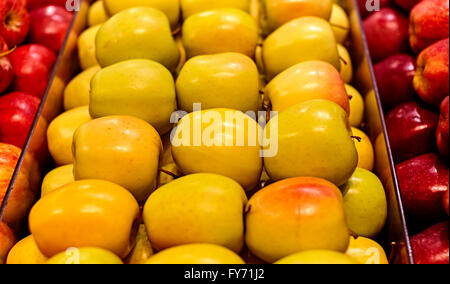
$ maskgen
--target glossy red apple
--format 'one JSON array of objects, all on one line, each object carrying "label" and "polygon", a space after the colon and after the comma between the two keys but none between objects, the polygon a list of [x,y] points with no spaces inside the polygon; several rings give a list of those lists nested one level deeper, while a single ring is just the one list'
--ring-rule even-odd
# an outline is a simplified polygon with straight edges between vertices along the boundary
[{"label": "glossy red apple", "polygon": [[425,102],[439,108],[442,102],[449,94],[449,39],[447,38],[436,43],[425,49],[419,56],[417,62],[417,71],[414,80],[414,88],[421,98]]},{"label": "glossy red apple", "polygon": [[69,12],[64,8],[57,6],[44,6],[46,7],[38,8],[30,13],[30,20],[31,26],[29,36],[30,42],[41,44],[51,49],[57,54],[63,44],[68,30],[72,20],[73,14]]},{"label": "glossy red apple", "polygon": [[412,56],[405,54],[399,54],[390,57],[374,65],[374,70],[376,77],[378,87],[383,104],[386,108],[390,109],[404,102],[411,101],[415,99],[416,94],[413,85],[413,81],[416,71],[416,60]]},{"label": "glossy red apple", "polygon": [[23,93],[11,93],[0,98],[0,142],[14,145],[20,148],[24,146],[25,141],[28,136],[29,131],[33,122],[40,103],[39,99],[31,95]]},{"label": "glossy red apple", "polygon": [[396,163],[400,163],[409,159],[425,154],[435,152],[436,148],[436,139],[435,135],[439,119],[439,115],[431,110],[427,109],[417,102],[406,102],[391,110],[386,117],[386,121],[390,142],[393,152],[394,158]]},{"label": "glossy red apple", "polygon": [[419,53],[424,49],[438,41],[449,37],[449,0],[424,0],[416,5],[411,12],[410,17],[410,21],[409,34],[411,46],[414,52]]},{"label": "glossy red apple", "polygon": [[4,54],[3,53],[8,51],[9,49],[7,44],[3,37],[0,34],[0,54]]},{"label": "glossy red apple", "polygon": [[14,77],[14,73],[12,65],[9,59],[5,57],[0,57],[0,95],[8,88],[13,80]]},{"label": "glossy red apple", "polygon": [[0,264],[5,264],[6,258],[9,252],[16,242],[16,238],[14,233],[12,231],[5,223],[1,222],[0,223]]},{"label": "glossy red apple", "polygon": [[[378,3],[376,2],[378,1],[358,0],[358,6],[360,11],[363,18],[365,18],[371,14],[372,13],[376,11],[376,9],[381,8],[379,9],[392,6],[392,0],[381,0],[377,2],[380,4],[379,7],[372,6]],[[367,6],[368,4],[366,3],[369,3],[369,10]]]},{"label": "glossy red apple", "polygon": [[395,3],[403,9],[407,11],[411,11],[418,3],[422,1],[423,0],[395,0]]},{"label": "glossy red apple", "polygon": [[391,8],[384,8],[379,11],[374,13],[364,20],[363,25],[372,59],[377,62],[393,55],[406,52],[408,49],[408,27],[409,23],[407,18],[401,13]]},{"label": "glossy red apple", "polygon": [[65,8],[66,6],[67,0],[27,0],[27,6],[29,11],[32,11],[38,8],[51,5],[57,6]]},{"label": "glossy red apple", "polygon": [[449,189],[444,195],[443,202],[444,208],[448,216],[449,214]]},{"label": "glossy red apple", "polygon": [[13,66],[15,76],[11,90],[29,93],[39,98],[41,98],[45,92],[49,78],[50,73],[56,60],[56,56],[51,50],[44,46],[36,44],[29,44],[17,48],[14,52],[7,56],[10,60]]},{"label": "glossy red apple", "polygon": [[437,154],[427,154],[412,159],[400,164],[396,167],[405,210],[407,214],[415,220],[422,222],[432,222],[446,215],[442,205],[442,201],[445,193],[449,190],[449,170],[447,165],[443,162]]},{"label": "glossy red apple", "polygon": [[21,0],[2,0],[0,3],[0,34],[4,39],[9,47],[13,47],[18,45],[22,43],[25,39],[28,33],[30,25],[30,21],[28,12],[26,9],[25,2]]},{"label": "glossy red apple", "polygon": [[443,157],[447,158],[448,160],[449,156],[449,150],[450,146],[449,137],[449,98],[447,95],[447,98],[442,102],[440,119],[436,135],[438,148]]},{"label": "glossy red apple", "polygon": [[418,234],[411,239],[411,243],[413,250],[415,262],[417,264],[449,264],[449,223],[448,221],[440,223]]}]

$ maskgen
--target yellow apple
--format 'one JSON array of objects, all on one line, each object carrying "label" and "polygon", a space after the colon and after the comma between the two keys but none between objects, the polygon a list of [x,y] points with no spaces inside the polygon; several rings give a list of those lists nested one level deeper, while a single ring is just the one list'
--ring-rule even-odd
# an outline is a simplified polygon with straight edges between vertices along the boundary
[{"label": "yellow apple", "polygon": [[339,44],[343,44],[346,40],[350,31],[350,21],[347,15],[347,14],[343,8],[336,4],[333,4],[333,6],[331,16],[329,21],[332,26],[336,39]]},{"label": "yellow apple", "polygon": [[360,93],[353,87],[350,85],[346,84],[345,86],[348,94],[350,98],[350,111],[349,120],[351,125],[356,128],[360,127],[362,123],[364,118],[365,108],[365,104],[364,99]]},{"label": "yellow apple", "polygon": [[263,24],[262,24],[266,34],[267,34],[275,30],[284,24],[294,19],[307,16],[313,16],[322,18],[329,21],[332,11],[333,0],[319,0],[321,1],[313,0],[262,0],[262,7],[264,15]]},{"label": "yellow apple", "polygon": [[307,61],[315,60],[327,62],[334,66],[338,70],[340,70],[340,63],[337,44],[333,31],[330,25],[326,20],[316,17],[304,17],[290,21],[268,36],[263,45],[263,58],[266,71],[267,79],[270,80],[278,74],[296,64]]},{"label": "yellow apple", "polygon": [[347,112],[349,112],[349,98],[343,81],[338,71],[331,65],[325,62],[317,61],[309,61],[297,64],[281,73],[270,82],[265,89],[265,93],[269,98],[272,104],[272,110],[280,112],[300,103],[316,99],[330,100],[341,106]]},{"label": "yellow apple", "polygon": [[358,152],[359,161],[358,163],[358,167],[361,168],[365,169],[369,171],[372,171],[374,167],[374,158],[375,160],[374,148],[370,139],[364,132],[359,129],[353,127],[352,130],[353,135],[359,138],[361,140],[359,141],[355,141],[355,145]]},{"label": "yellow apple", "polygon": [[287,257],[282,259],[274,264],[301,264],[312,265],[310,264],[319,265],[329,265],[333,264],[346,265],[352,265],[361,264],[351,257],[345,254],[333,251],[319,250],[314,250],[312,251],[307,251],[298,253]]},{"label": "yellow apple", "polygon": [[[180,51],[171,33],[169,22],[165,14],[159,10],[148,7],[137,7],[122,11],[108,19],[101,27],[98,32],[95,42],[97,59],[101,66],[105,67],[113,64],[119,62],[132,59],[146,59],[153,60],[162,64],[173,72],[179,63]],[[117,3],[126,3],[121,0]]]},{"label": "yellow apple", "polygon": [[355,238],[351,236],[350,244],[346,254],[350,256],[359,262],[363,264],[383,264],[385,265],[389,263],[386,253],[382,247],[376,242],[370,239],[362,237]]},{"label": "yellow apple", "polygon": [[244,111],[259,111],[260,101],[259,85],[260,85],[258,68],[254,62],[247,56],[237,53],[224,53],[222,54],[199,56],[193,58],[188,61],[181,70],[176,83],[178,102],[179,108],[189,113],[193,111],[194,103],[202,103],[202,109],[221,108],[229,108]]},{"label": "yellow apple", "polygon": [[73,164],[60,167],[53,170],[46,175],[42,183],[41,192],[41,197],[43,197],[65,185],[69,184],[75,181],[73,171]]},{"label": "yellow apple", "polygon": [[91,119],[88,106],[76,108],[68,111],[55,118],[49,126],[47,132],[48,148],[54,160],[57,165],[65,165],[72,164],[73,162],[72,146],[74,134],[78,127],[85,123],[90,121]]},{"label": "yellow apple", "polygon": [[171,129],[170,119],[172,114],[177,108],[175,85],[174,79],[169,71],[160,64],[153,61],[140,59],[121,62],[105,68],[95,74],[91,81],[90,113],[93,118],[97,118],[112,115],[128,115],[137,117],[146,121],[156,128],[162,136]]},{"label": "yellow apple", "polygon": [[93,3],[92,4],[89,9],[88,14],[88,25],[91,27],[104,23],[108,18],[108,16],[104,8],[102,0],[98,0]]},{"label": "yellow apple", "polygon": [[348,51],[345,47],[340,44],[338,44],[338,48],[339,56],[340,56],[341,68],[340,73],[345,83],[350,83],[353,79],[353,65],[351,57]]},{"label": "yellow apple", "polygon": [[45,264],[56,265],[68,265],[73,264],[92,265],[96,265],[107,264],[114,265],[123,264],[122,260],[117,256],[111,252],[103,249],[91,247],[85,247],[83,248],[71,248],[49,259]]},{"label": "yellow apple", "polygon": [[236,110],[226,109],[210,109],[212,110],[198,111],[190,114],[186,116],[180,121],[174,134],[172,149],[173,158],[181,172],[185,174],[204,173],[213,173],[229,177],[235,180],[246,190],[254,189],[258,185],[263,166],[263,162],[260,153],[260,147],[258,141],[258,132],[262,131],[255,120],[241,112]]},{"label": "yellow apple", "polygon": [[222,9],[218,10],[208,11],[192,15],[184,22],[182,29],[183,44],[186,50],[188,58],[200,55],[204,55],[231,52],[241,53],[253,58],[255,54],[255,50],[257,45],[259,36],[257,23],[249,14],[237,9]]},{"label": "yellow apple", "polygon": [[135,246],[131,252],[126,259],[126,264],[144,264],[153,254],[153,249],[148,237],[148,235],[144,224],[140,224],[139,230],[138,234],[136,238],[136,242]]},{"label": "yellow apple", "polygon": [[181,0],[181,6],[182,12],[184,19],[186,19],[191,16],[198,13],[210,10],[213,10],[225,8],[230,8],[239,9],[245,12],[250,12],[250,0],[216,0],[212,1],[208,0]]},{"label": "yellow apple", "polygon": [[79,36],[78,41],[78,55],[80,66],[83,70],[85,70],[91,67],[98,65],[96,54],[96,46],[95,42],[96,36],[101,26],[102,25],[96,25],[86,30]]},{"label": "yellow apple", "polygon": [[30,235],[17,243],[11,250],[8,255],[6,264],[45,264],[48,259],[39,249],[33,236]]},{"label": "yellow apple", "polygon": [[229,264],[242,265],[246,263],[236,254],[232,251],[220,246],[209,244],[192,244],[171,248],[163,251],[155,255],[148,260],[145,264],[188,264],[192,265],[199,264]]},{"label": "yellow apple", "polygon": [[84,124],[75,131],[73,146],[74,158],[74,172],[75,180],[92,179],[100,179],[110,181],[120,185],[129,190],[140,203],[144,202],[156,187],[160,153],[162,149],[162,142],[156,130],[149,124],[137,118],[128,116],[110,116],[104,118],[96,119]]},{"label": "yellow apple", "polygon": [[217,244],[228,248],[238,253],[242,250],[244,242],[244,223],[243,214],[247,199],[245,192],[241,186],[230,178],[213,174],[196,174],[180,178],[156,190],[146,202],[143,213],[143,217],[152,246],[159,251],[172,247],[186,244],[203,243]]},{"label": "yellow apple", "polygon": [[157,9],[161,11],[166,15],[169,20],[171,26],[174,30],[178,26],[179,22],[180,14],[180,5],[179,0],[117,0],[103,0],[105,9],[109,15],[114,15],[122,11],[130,8],[139,7],[149,7]]},{"label": "yellow apple", "polygon": [[101,68],[97,65],[92,67],[91,67],[82,72],[70,81],[64,91],[64,109],[67,111],[78,107],[85,106],[89,105],[90,97],[90,82],[93,77]]}]

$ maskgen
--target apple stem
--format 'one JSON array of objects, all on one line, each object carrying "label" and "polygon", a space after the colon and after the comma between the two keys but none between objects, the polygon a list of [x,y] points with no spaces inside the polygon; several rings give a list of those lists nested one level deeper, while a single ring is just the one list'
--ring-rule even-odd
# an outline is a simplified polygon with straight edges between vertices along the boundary
[{"label": "apple stem", "polygon": [[348,63],[345,59],[340,56],[341,57],[339,57],[341,61],[344,61],[342,62],[346,65],[348,65]]},{"label": "apple stem", "polygon": [[348,95],[350,101],[351,99],[352,101],[353,97],[352,95]]},{"label": "apple stem", "polygon": [[177,179],[181,177],[171,172],[160,168],[159,171],[164,173],[174,178],[175,179]]},{"label": "apple stem", "polygon": [[249,212],[250,214],[250,212],[252,208],[251,204],[250,206],[249,204],[244,210],[244,215],[247,215]]},{"label": "apple stem", "polygon": [[330,23],[331,26],[337,28],[344,30],[348,30],[348,28],[343,26],[332,23]]},{"label": "apple stem", "polygon": [[350,137],[356,140],[360,143],[362,142],[362,138],[358,136],[352,136]]},{"label": "apple stem", "polygon": [[6,56],[10,54],[16,50],[16,46],[7,51],[3,53],[0,53],[0,57],[2,57]]}]

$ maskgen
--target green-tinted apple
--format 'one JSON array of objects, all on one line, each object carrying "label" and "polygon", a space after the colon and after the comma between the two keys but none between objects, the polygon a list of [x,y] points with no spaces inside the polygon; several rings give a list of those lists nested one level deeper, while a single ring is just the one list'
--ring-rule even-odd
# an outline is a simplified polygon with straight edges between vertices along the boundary
[{"label": "green-tinted apple", "polygon": [[229,108],[244,111],[258,111],[260,99],[259,88],[259,74],[256,64],[247,56],[237,53],[225,53],[223,54],[200,56],[190,59],[184,66],[179,75],[176,84],[179,109],[192,113],[194,103],[202,103],[202,109],[221,108]]},{"label": "green-tinted apple", "polygon": [[250,9],[250,0],[213,0],[215,1],[207,0],[181,0],[181,7],[184,19],[187,19],[188,17],[198,13],[210,10],[214,10],[224,8],[230,8],[239,9],[248,13]]},{"label": "green-tinted apple", "polygon": [[363,237],[372,238],[377,237],[383,228],[385,224],[387,216],[387,205],[386,194],[383,185],[377,176],[365,169],[358,168],[350,179],[342,188],[344,199],[344,206],[346,213],[347,222],[351,231],[356,234]]},{"label": "green-tinted apple", "polygon": [[170,117],[177,107],[176,102],[175,85],[174,80],[170,72],[160,64],[153,61],[142,59],[138,59],[121,62],[107,67],[96,73],[91,82],[90,113],[93,118],[96,118],[113,115],[128,115],[137,117],[146,121],[156,128],[160,134],[166,133],[170,128]]},{"label": "green-tinted apple", "polygon": [[327,100],[313,100],[296,105],[282,112],[270,120],[266,128],[264,146],[278,144],[278,153],[272,157],[264,157],[265,167],[269,175],[275,180],[281,180],[287,178],[303,176],[323,178],[339,186],[344,184],[352,175],[358,164],[358,154],[352,137],[352,133],[347,114],[339,105]]},{"label": "green-tinted apple", "polygon": [[290,67],[300,62],[315,60],[328,62],[335,67],[339,72],[340,68],[340,63],[336,39],[331,26],[326,20],[316,17],[304,17],[290,21],[271,34],[265,41],[263,47],[263,58],[268,79],[271,79],[278,74]]},{"label": "green-tinted apple", "polygon": [[121,61],[132,59],[148,59],[156,61],[173,70],[177,67],[180,56],[180,52],[172,36],[168,19],[161,11],[147,7],[138,7],[123,11],[112,17],[102,25],[96,36],[96,56],[99,63],[102,67],[108,66]]}]

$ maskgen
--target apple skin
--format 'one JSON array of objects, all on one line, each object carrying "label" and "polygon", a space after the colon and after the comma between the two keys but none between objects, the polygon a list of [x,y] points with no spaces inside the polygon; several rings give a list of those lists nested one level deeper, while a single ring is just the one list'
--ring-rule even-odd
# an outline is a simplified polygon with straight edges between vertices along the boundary
[{"label": "apple skin", "polygon": [[24,0],[27,1],[27,5],[28,11],[32,11],[42,7],[51,5],[65,8],[66,6],[67,0]]},{"label": "apple skin", "polygon": [[378,63],[374,66],[374,70],[382,102],[385,107],[389,109],[393,108],[402,103],[409,101],[413,101],[415,98],[415,91],[413,85],[413,81],[416,71],[416,60],[412,56],[405,54],[397,54],[386,59]]},{"label": "apple skin", "polygon": [[40,98],[44,95],[49,79],[49,74],[56,60],[56,56],[51,50],[44,46],[36,44],[28,44],[30,45],[25,45],[18,48],[12,53],[7,56],[11,62],[14,69],[15,77],[12,86],[12,90],[17,91],[25,92]]},{"label": "apple skin", "polygon": [[25,39],[28,33],[30,26],[30,18],[25,6],[25,1],[7,0],[3,0],[0,4],[0,35],[2,35],[8,46],[13,47],[18,45],[22,43]]},{"label": "apple skin", "polygon": [[437,139],[437,144],[440,152],[443,157],[448,158],[449,156],[449,149],[450,145],[449,138],[449,97],[448,97],[442,102],[441,107],[441,114],[439,123],[436,135]]},{"label": "apple skin", "polygon": [[414,7],[410,14],[409,38],[412,50],[417,54],[429,46],[438,41],[449,37],[449,2],[446,0],[424,0]]},{"label": "apple skin", "polygon": [[422,1],[423,0],[395,0],[395,3],[403,9],[407,11],[411,11],[418,3]]},{"label": "apple skin", "polygon": [[9,252],[16,242],[16,238],[13,232],[5,223],[1,222],[0,223],[0,264],[5,264],[6,258]]},{"label": "apple skin", "polygon": [[[368,11],[366,7],[367,0],[358,0],[358,6],[363,19],[375,12]],[[393,3],[392,4],[392,0],[380,0],[380,8],[391,7]]]},{"label": "apple skin", "polygon": [[396,163],[400,163],[414,157],[433,152],[436,150],[436,140],[435,136],[436,130],[438,124],[439,116],[434,112],[425,108],[417,102],[406,102],[393,109],[386,117],[387,128],[391,145]]},{"label": "apple skin", "polygon": [[2,93],[9,87],[12,82],[14,78],[14,72],[13,67],[9,59],[5,57],[0,57],[0,94]]},{"label": "apple skin", "polygon": [[443,202],[444,208],[446,211],[448,216],[449,214],[449,189],[444,195]]},{"label": "apple skin", "polygon": [[363,24],[372,59],[377,62],[390,56],[408,51],[408,20],[402,13],[390,8],[384,8],[377,12],[374,13],[364,20]]},{"label": "apple skin", "polygon": [[415,262],[417,264],[449,264],[449,222],[447,221],[438,224],[412,237],[411,242],[413,250]]},{"label": "apple skin", "polygon": [[30,13],[30,20],[31,26],[29,36],[30,42],[41,44],[51,49],[56,53],[59,53],[67,32],[72,20],[73,14],[69,12],[64,8],[56,6],[47,6],[35,10]]},{"label": "apple skin", "polygon": [[449,94],[449,39],[447,38],[432,45],[423,51],[419,56],[417,62],[417,72],[413,80],[414,87],[421,99],[427,103],[439,108],[442,102]]},{"label": "apple skin", "polygon": [[447,165],[435,154],[427,154],[412,159],[400,164],[396,167],[405,210],[407,214],[416,220],[422,222],[426,222],[435,220],[446,216],[442,205],[442,201],[445,193],[449,190],[449,170]]}]

